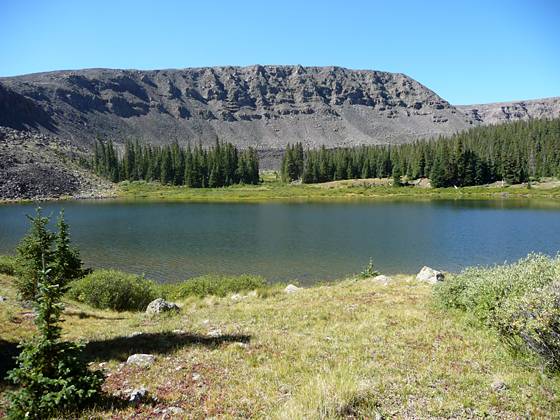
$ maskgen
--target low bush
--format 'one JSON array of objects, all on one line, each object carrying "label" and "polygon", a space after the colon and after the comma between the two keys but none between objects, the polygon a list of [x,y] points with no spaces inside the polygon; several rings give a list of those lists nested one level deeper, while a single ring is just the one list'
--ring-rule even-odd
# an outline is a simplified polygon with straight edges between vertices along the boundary
[{"label": "low bush", "polygon": [[12,276],[15,274],[16,268],[16,258],[12,256],[2,255],[0,255],[0,274],[4,274]]},{"label": "low bush", "polygon": [[504,306],[500,314],[496,319],[498,329],[512,347],[522,350],[524,346],[539,355],[551,370],[560,371],[560,279],[549,285],[531,292],[520,298],[509,301]]},{"label": "low bush", "polygon": [[222,275],[206,275],[198,277],[192,278],[183,282],[171,285],[164,286],[165,294],[171,298],[185,298],[191,296],[203,297],[211,295],[223,297],[231,293],[238,293],[242,291],[248,291],[263,288],[267,283],[262,277],[249,275],[232,276]]},{"label": "low bush", "polygon": [[122,272],[115,270],[97,270],[78,280],[72,283],[68,293],[69,297],[76,300],[100,309],[110,309],[118,311],[143,311],[151,301],[159,297],[159,293],[157,285],[152,281],[139,276]]},{"label": "low bush", "polygon": [[453,276],[435,287],[434,291],[436,302],[446,308],[455,308],[471,313],[481,322],[497,330],[509,345],[518,348],[528,348],[541,356],[549,367],[560,369],[560,257],[552,258],[538,254],[531,254],[514,264],[489,267],[480,267],[468,268],[461,273]]}]

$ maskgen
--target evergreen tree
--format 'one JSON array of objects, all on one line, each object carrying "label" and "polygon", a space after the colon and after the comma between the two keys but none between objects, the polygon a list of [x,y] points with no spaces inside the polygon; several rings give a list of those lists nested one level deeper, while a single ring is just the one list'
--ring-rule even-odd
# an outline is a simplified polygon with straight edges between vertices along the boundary
[{"label": "evergreen tree", "polygon": [[398,165],[394,165],[392,171],[393,186],[395,187],[399,187],[402,186],[401,177],[401,171],[399,166]]},{"label": "evergreen tree", "polygon": [[42,210],[39,206],[36,210],[35,217],[27,216],[31,223],[30,229],[28,233],[21,241],[17,247],[16,284],[18,290],[19,298],[25,301],[31,301],[35,300],[38,290],[39,274],[43,268],[43,262],[49,264],[52,260],[53,253],[52,246],[55,236],[48,228],[49,218],[42,215]]},{"label": "evergreen tree", "polygon": [[444,187],[448,186],[447,181],[445,174],[445,170],[443,164],[442,159],[440,155],[436,155],[436,157],[433,163],[430,176],[430,179],[432,187],[437,188]]},{"label": "evergreen tree", "polygon": [[54,244],[53,261],[52,265],[53,267],[52,276],[58,283],[64,291],[68,282],[83,275],[82,264],[80,257],[79,251],[71,246],[70,242],[69,227],[64,218],[64,210],[62,210],[57,220],[57,226],[58,230],[55,236]]},{"label": "evergreen tree", "polygon": [[[64,291],[63,287],[47,267],[46,256],[50,254],[50,250],[47,246],[41,253],[41,269],[36,273],[38,278],[35,309],[37,315],[34,321],[39,332],[32,338],[21,345],[22,350],[17,359],[17,366],[9,372],[8,378],[19,388],[10,397],[9,417],[15,419],[25,418],[38,419],[61,415],[63,411],[75,410],[93,402],[99,397],[104,378],[101,372],[91,372],[82,358],[83,345],[61,340],[60,318],[63,308],[61,301]],[[40,212],[36,220],[41,221]]]}]

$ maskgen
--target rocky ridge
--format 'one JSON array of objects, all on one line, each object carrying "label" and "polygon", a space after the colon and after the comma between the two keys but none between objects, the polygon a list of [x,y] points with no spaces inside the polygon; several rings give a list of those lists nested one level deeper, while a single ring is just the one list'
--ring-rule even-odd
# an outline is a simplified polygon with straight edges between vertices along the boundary
[{"label": "rocky ridge", "polygon": [[75,163],[80,156],[88,156],[87,148],[80,148],[63,139],[39,133],[27,131],[20,131],[0,126],[0,199],[9,200],[58,198],[66,196],[72,196],[78,198],[92,198],[110,195],[112,186],[107,181],[100,179]]},{"label": "rocky ridge", "polygon": [[354,146],[364,144],[395,144],[441,135],[448,135],[474,126],[535,118],[560,118],[560,97],[507,103],[453,106],[426,87],[404,74],[336,67],[269,66],[254,65],[246,67],[212,67],[145,71],[131,70],[91,69],[40,73],[0,79],[0,199],[33,199],[75,196],[97,197],[106,195],[110,185],[76,165],[75,157],[88,155],[96,138],[112,138],[119,147],[128,138],[158,145],[171,142],[212,144],[219,138],[243,147],[257,147],[262,169],[277,169],[286,143],[300,141],[308,148]]},{"label": "rocky ridge", "polygon": [[0,119],[0,125],[46,130],[79,143],[91,144],[98,135],[115,138],[118,142],[129,136],[153,143],[200,141],[205,144],[213,143],[216,138],[226,139],[240,146],[254,146],[260,149],[282,149],[287,142],[302,141],[308,148],[323,145],[331,147],[381,143],[400,143],[441,134],[449,134],[470,126],[475,122],[432,91],[404,74],[364,70],[351,70],[338,67],[256,66],[245,67],[223,67],[149,71],[94,69],[50,72],[0,79],[0,98],[4,98],[4,107],[12,109],[17,106],[27,111],[16,116],[6,112]]},{"label": "rocky ridge", "polygon": [[553,97],[541,99],[512,102],[507,102],[457,106],[458,109],[474,121],[485,125],[505,123],[510,121],[549,118],[560,118],[560,97]]}]

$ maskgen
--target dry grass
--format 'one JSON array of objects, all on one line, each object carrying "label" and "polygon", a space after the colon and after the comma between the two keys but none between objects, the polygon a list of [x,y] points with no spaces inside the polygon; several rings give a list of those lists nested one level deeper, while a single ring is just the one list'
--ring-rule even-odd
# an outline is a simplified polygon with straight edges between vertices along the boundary
[{"label": "dry grass", "polygon": [[[560,417],[560,379],[543,374],[529,359],[513,358],[492,332],[475,327],[464,318],[435,309],[431,303],[431,287],[400,276],[393,285],[383,286],[368,280],[348,280],[337,284],[307,289],[288,295],[282,293],[267,297],[251,296],[238,300],[211,297],[185,300],[180,314],[154,320],[141,314],[98,311],[75,304],[67,305],[64,328],[68,338],[90,340],[87,351],[93,367],[106,369],[108,376],[105,387],[108,393],[116,394],[125,389],[143,385],[159,400],[152,405],[98,408],[82,414],[86,417],[153,418],[171,406],[184,408],[187,418],[374,418],[376,414],[399,418],[460,417]],[[8,302],[0,304],[0,333],[5,342],[13,342],[32,332],[32,321],[14,301],[9,276],[0,276],[1,294],[9,297]],[[150,352],[156,355],[156,363],[148,369],[134,368],[121,363],[134,352]],[[497,379],[503,380],[509,388],[501,392],[493,391],[490,384]],[[145,334],[130,336],[137,331]]]}]

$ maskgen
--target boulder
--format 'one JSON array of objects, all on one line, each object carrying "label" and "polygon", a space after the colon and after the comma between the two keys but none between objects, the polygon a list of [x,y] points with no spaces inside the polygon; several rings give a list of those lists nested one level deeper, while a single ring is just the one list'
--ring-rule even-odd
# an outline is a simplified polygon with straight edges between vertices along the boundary
[{"label": "boulder", "polygon": [[8,298],[4,296],[0,296],[0,304],[1,302],[5,302],[9,299]]},{"label": "boulder", "polygon": [[504,391],[508,389],[508,386],[504,381],[500,380],[495,380],[491,385],[491,389],[495,392],[500,392]]},{"label": "boulder", "polygon": [[164,413],[173,416],[180,416],[184,415],[184,409],[183,409],[180,407],[171,406],[173,407],[169,407],[164,410]]},{"label": "boulder", "polygon": [[384,275],[378,275],[374,277],[373,276],[373,281],[386,286],[387,285],[391,282],[392,278]]},{"label": "boulder", "polygon": [[222,330],[216,328],[214,329],[209,330],[207,335],[211,337],[219,337],[223,334],[222,331]]},{"label": "boulder", "polygon": [[293,293],[294,293],[302,289],[292,284],[289,284],[289,286],[288,284],[284,290],[284,292],[288,294]]},{"label": "boulder", "polygon": [[154,363],[155,361],[155,356],[150,354],[134,354],[130,356],[129,356],[126,363],[136,365],[142,367],[148,367]]},{"label": "boulder", "polygon": [[136,405],[141,403],[147,400],[148,398],[148,390],[145,387],[134,389],[128,392],[128,398],[129,402]]},{"label": "boulder", "polygon": [[146,314],[152,315],[164,313],[169,312],[179,312],[179,307],[175,303],[169,302],[161,298],[158,298],[151,302],[148,306],[146,310]]},{"label": "boulder", "polygon": [[416,278],[419,281],[427,282],[433,284],[440,282],[444,280],[444,276],[443,272],[436,270],[426,266],[425,265],[417,275]]}]

